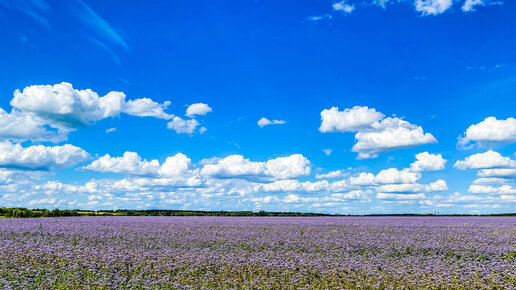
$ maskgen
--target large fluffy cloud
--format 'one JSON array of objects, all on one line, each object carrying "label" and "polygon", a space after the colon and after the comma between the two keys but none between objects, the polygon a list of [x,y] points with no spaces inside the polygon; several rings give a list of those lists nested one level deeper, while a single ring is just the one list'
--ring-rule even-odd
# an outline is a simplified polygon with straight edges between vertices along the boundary
[{"label": "large fluffy cloud", "polygon": [[24,112],[31,112],[57,126],[62,126],[73,127],[77,125],[84,125],[110,117],[119,116],[121,112],[137,116],[149,116],[166,119],[170,119],[172,117],[163,111],[170,102],[167,102],[161,105],[147,98],[125,101],[126,95],[121,92],[113,91],[101,97],[95,92],[90,89],[82,90],[74,89],[71,83],[61,82],[63,83],[52,85],[34,85],[24,88],[23,91],[17,90],[14,93],[14,97],[11,101],[11,106]]},{"label": "large fluffy cloud", "polygon": [[431,143],[437,143],[437,141],[431,133],[425,133],[421,127],[395,117],[390,119],[390,117],[383,120],[373,129],[358,131],[355,136],[356,142],[351,151],[359,153],[359,158],[375,158],[380,153],[401,148],[406,148]]},{"label": "large fluffy cloud", "polygon": [[24,141],[30,139],[34,141],[47,141],[58,142],[66,139],[67,130],[48,130],[45,126],[45,121],[38,117],[33,115],[14,110],[10,113],[8,113],[0,107],[0,139],[3,139],[17,141]]},{"label": "large fluffy cloud", "polygon": [[[163,112],[171,102],[160,104],[147,98],[126,101],[125,93],[113,91],[101,97],[91,89],[81,90],[74,89],[71,83],[62,82],[54,85],[34,85],[26,87],[22,91],[16,90],[10,104],[14,109],[8,114],[0,108],[0,124],[5,124],[0,129],[0,137],[11,140],[51,141],[56,142],[67,139],[67,133],[79,126],[84,126],[106,118],[118,116],[122,113],[143,117],[153,117],[163,119],[170,119],[174,116]],[[49,131],[49,127],[54,128]]]},{"label": "large fluffy cloud", "polygon": [[516,119],[512,118],[508,118],[504,120],[499,120],[494,117],[487,117],[485,120],[477,124],[474,124],[469,127],[464,134],[464,136],[459,138],[459,146],[467,146],[471,142],[477,142],[481,146],[489,146],[498,143],[512,143],[516,142]]},{"label": "large fluffy cloud", "polygon": [[355,137],[356,141],[351,151],[359,153],[358,159],[375,158],[380,153],[401,148],[411,147],[429,143],[436,143],[437,141],[432,134],[423,132],[423,128],[396,117],[383,118],[386,116],[372,108],[356,106],[355,107],[341,111],[335,106],[330,109],[326,109],[321,112],[321,124],[318,130],[324,133],[329,132],[356,132]]},{"label": "large fluffy cloud", "polygon": [[446,159],[443,158],[441,154],[431,154],[427,152],[423,152],[416,155],[416,161],[410,165],[410,169],[413,171],[430,171],[443,170],[445,167]]},{"label": "large fluffy cloud", "polygon": [[32,146],[25,148],[18,144],[13,144],[8,141],[0,142],[0,167],[36,170],[46,170],[70,167],[89,158],[89,154],[81,148],[68,144],[61,146],[46,147],[42,145]]},{"label": "large fluffy cloud", "polygon": [[321,113],[321,124],[318,131],[325,133],[328,132],[354,132],[371,127],[375,123],[384,118],[384,115],[373,108],[356,106],[354,107],[340,112],[338,107],[333,107],[330,109],[324,109]]},{"label": "large fluffy cloud", "polygon": [[287,157],[280,157],[263,162],[255,162],[245,158],[240,155],[232,155],[225,158],[215,160],[211,163],[205,164],[201,171],[203,175],[225,178],[230,177],[267,177],[275,179],[285,179],[294,178],[310,174],[311,169],[309,160],[305,157],[299,154],[295,154]]},{"label": "large fluffy cloud", "polygon": [[474,154],[464,159],[466,160],[460,160],[455,163],[454,167],[461,170],[483,169],[496,168],[512,168],[516,167],[516,162],[508,157],[503,157],[500,153],[490,150],[486,152]]},{"label": "large fluffy cloud", "polygon": [[94,161],[90,164],[80,169],[100,172],[119,173],[133,175],[144,175],[164,177],[175,177],[189,175],[192,168],[191,159],[182,153],[178,153],[174,156],[168,157],[162,165],[156,159],[149,161],[142,159],[136,152],[125,152],[122,157],[112,157],[108,154]]},{"label": "large fluffy cloud", "polygon": [[141,158],[137,153],[133,152],[125,152],[122,157],[112,157],[108,154],[94,161],[90,164],[81,169],[102,172],[122,173],[126,174],[139,175],[147,175],[156,174],[160,168],[159,160],[148,161]]}]

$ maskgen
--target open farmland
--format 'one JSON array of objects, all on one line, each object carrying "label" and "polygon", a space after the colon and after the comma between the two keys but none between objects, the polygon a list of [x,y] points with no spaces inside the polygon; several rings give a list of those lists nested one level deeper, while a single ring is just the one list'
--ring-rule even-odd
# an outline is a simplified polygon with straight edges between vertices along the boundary
[{"label": "open farmland", "polygon": [[516,219],[507,217],[230,217],[70,217],[66,218],[0,219],[0,285],[1,289],[18,288],[193,288],[276,288],[378,288],[393,289],[402,287],[409,288],[516,288]]}]

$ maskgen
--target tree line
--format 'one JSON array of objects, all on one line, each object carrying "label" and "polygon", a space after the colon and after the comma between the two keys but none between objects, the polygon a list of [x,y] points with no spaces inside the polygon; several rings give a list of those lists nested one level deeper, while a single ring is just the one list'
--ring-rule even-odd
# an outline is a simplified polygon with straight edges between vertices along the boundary
[{"label": "tree line", "polygon": [[[56,208],[52,210],[46,209],[29,209],[21,207],[10,208],[2,207],[0,210],[0,217],[7,218],[27,218],[50,217],[90,216],[241,216],[255,216],[284,217],[305,217],[328,216],[353,216],[348,214],[331,214],[317,213],[287,212],[249,211],[205,211],[183,210],[162,210],[158,209],[138,210],[125,209],[111,210],[102,210],[96,211],[90,210],[68,209],[61,210]],[[516,216],[516,213],[507,213],[483,215],[453,214],[442,214],[430,213],[428,214],[373,214],[364,216]]]}]

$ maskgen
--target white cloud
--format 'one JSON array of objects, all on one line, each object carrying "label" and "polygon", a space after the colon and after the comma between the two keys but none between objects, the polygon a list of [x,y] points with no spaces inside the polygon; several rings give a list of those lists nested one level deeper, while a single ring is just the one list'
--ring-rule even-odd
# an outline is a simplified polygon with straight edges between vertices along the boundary
[{"label": "white cloud", "polygon": [[282,124],[286,124],[286,121],[280,120],[270,120],[264,117],[263,117],[257,122],[258,126],[263,127],[269,125]]},{"label": "white cloud", "polygon": [[355,9],[354,5],[351,5],[347,3],[347,0],[344,0],[333,4],[332,6],[333,10],[337,11],[341,11],[346,13],[350,13]]},{"label": "white cloud", "polygon": [[207,105],[208,104],[200,103],[196,103],[189,106],[186,111],[186,116],[192,117],[196,115],[205,115],[210,112],[212,112],[212,108]]},{"label": "white cloud", "polygon": [[318,131],[325,133],[328,132],[356,132],[355,137],[356,141],[352,149],[353,152],[358,152],[358,159],[375,158],[380,153],[401,148],[406,148],[431,143],[437,143],[437,141],[431,133],[424,133],[422,128],[396,117],[390,117],[383,119],[386,116],[372,108],[356,106],[340,112],[337,106],[330,109],[326,109],[321,112],[321,124]]},{"label": "white cloud", "polygon": [[376,192],[387,192],[392,193],[390,192],[405,193],[424,193],[444,191],[448,190],[447,183],[443,180],[438,180],[429,184],[419,184],[415,183],[409,184],[392,184],[382,185],[376,188]]},{"label": "white cloud", "polygon": [[168,157],[164,163],[158,173],[162,176],[168,177],[188,175],[192,167],[191,159],[182,153],[178,153],[172,157]]},{"label": "white cloud", "polygon": [[376,124],[374,129],[359,131],[355,136],[356,142],[351,151],[359,153],[358,158],[363,159],[377,157],[377,154],[396,149],[416,146],[431,143],[437,143],[437,141],[431,133],[424,133],[423,129],[419,126],[410,123],[396,117],[393,118],[389,117]]},{"label": "white cloud", "polygon": [[350,183],[353,185],[368,186],[373,185],[384,184],[407,183],[414,183],[418,181],[421,177],[421,173],[412,171],[408,169],[399,170],[395,168],[391,168],[382,170],[375,176],[374,174],[362,172],[356,176],[350,177]]},{"label": "white cloud", "polygon": [[201,171],[201,174],[211,176],[223,178],[232,177],[269,177],[275,179],[285,179],[294,178],[310,174],[311,169],[309,160],[299,154],[295,154],[287,157],[280,157],[263,162],[255,162],[245,158],[240,155],[232,155],[225,158],[214,160],[207,164],[205,164]]},{"label": "white cloud", "polygon": [[375,185],[376,183],[376,179],[374,174],[370,173],[361,172],[358,176],[354,176],[349,178],[350,184],[353,185],[367,186],[368,185]]},{"label": "white cloud", "polygon": [[124,104],[123,108],[123,112],[133,116],[146,117],[156,117],[154,118],[169,120],[174,116],[164,112],[165,109],[170,105],[171,101],[165,101],[162,105],[148,98],[139,98],[141,99],[130,100]]},{"label": "white cloud", "polygon": [[90,164],[80,169],[101,172],[119,173],[132,175],[155,176],[166,178],[191,176],[195,175],[192,169],[191,159],[182,153],[178,153],[174,156],[168,157],[162,165],[156,159],[149,161],[142,159],[136,152],[125,152],[122,157],[112,157],[108,154],[94,161]]},{"label": "white cloud", "polygon": [[416,11],[421,12],[423,16],[428,15],[436,15],[440,14],[444,12],[452,6],[453,2],[452,0],[415,0],[415,3],[414,3]]},{"label": "white cloud", "polygon": [[474,154],[468,157],[463,161],[457,161],[454,165],[454,167],[460,170],[485,169],[496,168],[511,168],[516,167],[516,162],[508,157],[503,157],[500,153],[490,150],[486,152]]},{"label": "white cloud", "polygon": [[111,92],[101,98],[96,92],[89,89],[85,90],[75,90],[70,83],[64,83],[53,85],[35,85],[24,88],[23,91],[17,90],[14,93],[14,97],[11,101],[12,106],[24,112],[31,112],[57,126],[57,127],[66,126],[73,127],[77,125],[84,125],[109,117],[118,116],[121,112],[125,99],[125,95],[121,92]]},{"label": "white cloud", "polygon": [[516,169],[506,168],[494,168],[492,169],[483,169],[479,171],[477,175],[480,177],[504,177],[509,178],[513,177],[516,178]]},{"label": "white cloud", "polygon": [[510,179],[495,177],[489,177],[487,178],[478,178],[472,182],[474,183],[472,184],[502,184],[507,183],[513,181]]},{"label": "white cloud", "polygon": [[442,154],[431,154],[427,152],[423,152],[416,155],[416,161],[409,166],[412,171],[430,171],[443,170],[445,167],[446,159],[443,159]]},{"label": "white cloud", "polygon": [[414,183],[421,178],[421,174],[418,172],[413,172],[407,169],[399,170],[395,168],[391,168],[382,170],[376,175],[375,180],[376,183],[384,184],[401,183]]},{"label": "white cloud", "polygon": [[[196,131],[196,129],[200,124],[197,120],[193,119],[186,120],[176,116],[171,121],[167,123],[167,128],[170,129],[175,130],[177,134],[185,133],[191,135]],[[203,132],[206,130],[199,130]],[[203,126],[202,128],[206,129]]]},{"label": "white cloud", "polygon": [[384,118],[384,115],[372,108],[356,106],[352,108],[340,112],[338,107],[333,107],[330,109],[324,109],[321,113],[321,124],[318,131],[325,133],[328,132],[355,132],[367,128],[371,128],[373,124]]},{"label": "white cloud", "polygon": [[418,200],[425,199],[426,197],[424,193],[408,194],[385,193],[383,193],[379,192],[381,193],[377,193],[376,198],[382,200],[395,200],[393,201],[402,200]]},{"label": "white cloud", "polygon": [[315,178],[316,177],[318,179],[328,179],[345,177],[346,176],[350,174],[347,171],[343,170],[334,170],[336,171],[331,171],[327,173],[323,174],[316,174]]},{"label": "white cloud", "polygon": [[307,158],[300,154],[295,154],[285,157],[280,157],[270,160],[266,162],[266,174],[278,179],[283,179],[294,178],[309,175],[311,171],[310,161]]},{"label": "white cloud", "polygon": [[326,156],[330,156],[332,153],[332,149],[324,149],[322,150]]},{"label": "white cloud", "polygon": [[[169,119],[173,117],[163,111],[170,103],[159,104],[147,98],[125,101],[126,95],[121,92],[112,91],[102,97],[90,89],[82,90],[73,89],[72,84],[64,82],[56,85],[34,85],[26,87],[22,91],[16,90],[10,104],[14,108],[9,115],[4,110],[0,110],[0,123],[6,122],[10,125],[0,128],[0,137],[5,136],[5,139],[15,140],[52,141],[56,142],[66,140],[67,134],[79,126],[84,126],[106,118],[118,116],[122,113],[143,117],[148,116],[165,119]],[[55,131],[47,130],[46,125],[52,127]]]},{"label": "white cloud", "polygon": [[332,15],[327,13],[327,14],[322,15],[318,15],[310,16],[306,18],[309,21],[311,21],[316,22],[324,19],[328,19],[330,20],[334,17]]},{"label": "white cloud", "polygon": [[137,153],[133,152],[125,152],[122,157],[112,157],[108,154],[94,161],[90,164],[80,169],[95,171],[100,172],[107,172],[128,174],[137,175],[149,175],[156,174],[160,168],[159,160],[148,161],[141,158]]},{"label": "white cloud", "polygon": [[512,118],[508,118],[505,120],[499,120],[494,117],[487,117],[485,120],[477,124],[474,124],[469,127],[464,134],[464,137],[459,137],[459,145],[466,147],[466,145],[473,141],[477,142],[481,146],[489,146],[498,143],[512,143],[516,142],[516,119]]},{"label": "white cloud", "polygon": [[46,170],[70,167],[89,158],[89,154],[81,148],[68,144],[61,146],[57,146],[49,147],[41,145],[27,147],[25,148],[18,144],[13,144],[8,141],[0,142],[0,166],[4,167],[35,170]]},{"label": "white cloud", "polygon": [[69,131],[63,130],[49,130],[44,127],[45,123],[42,119],[30,114],[21,112],[17,110],[12,110],[12,112],[8,113],[0,107],[0,139],[19,141],[32,140],[37,142],[42,141],[47,141],[58,142],[66,140],[66,133]]},{"label": "white cloud", "polygon": [[106,130],[107,135],[108,134],[116,131],[118,129],[116,128],[109,128],[107,129]]},{"label": "white cloud", "polygon": [[486,185],[471,185],[468,190],[470,192],[474,194],[516,194],[516,189],[508,185],[504,185],[499,187],[495,187]]},{"label": "white cloud", "polygon": [[257,185],[255,188],[255,192],[317,192],[324,191],[328,190],[329,185],[328,181],[322,180],[324,181],[312,182],[308,181],[304,182],[301,182],[297,180],[290,179],[288,180],[280,180],[269,183]]},{"label": "white cloud", "polygon": [[475,11],[475,7],[473,6],[484,6],[485,4],[483,0],[466,0],[461,8],[462,10],[462,11],[466,12]]}]

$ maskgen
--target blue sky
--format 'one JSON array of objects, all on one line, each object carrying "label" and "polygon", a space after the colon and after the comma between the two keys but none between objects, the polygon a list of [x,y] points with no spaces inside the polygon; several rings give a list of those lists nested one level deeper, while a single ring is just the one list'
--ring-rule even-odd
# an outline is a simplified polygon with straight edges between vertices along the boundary
[{"label": "blue sky", "polygon": [[516,211],[516,110],[516,72],[515,3],[509,1],[469,0],[332,1],[172,1],[0,1],[0,95],[0,192],[4,206],[100,209],[127,208],[300,211],[343,213],[492,213]]}]

